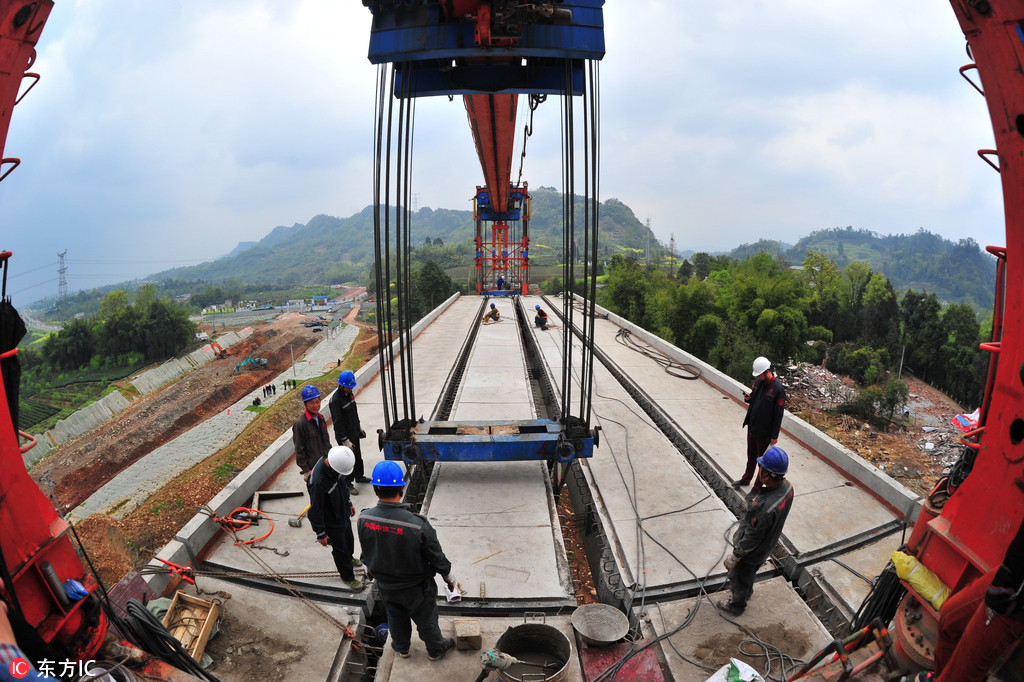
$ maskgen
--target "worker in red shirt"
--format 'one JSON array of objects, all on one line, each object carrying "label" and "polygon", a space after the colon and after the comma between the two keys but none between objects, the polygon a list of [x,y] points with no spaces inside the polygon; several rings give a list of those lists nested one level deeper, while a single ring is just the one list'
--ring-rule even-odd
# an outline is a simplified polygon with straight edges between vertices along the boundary
[{"label": "worker in red shirt", "polygon": [[762,485],[760,477],[754,478],[757,461],[765,452],[769,446],[777,444],[785,408],[785,386],[771,370],[771,362],[763,356],[754,359],[752,375],[755,379],[751,393],[744,393],[744,400],[749,404],[743,423],[748,428],[747,439],[747,464],[742,478],[733,482],[735,487],[744,487],[754,481],[750,494],[756,494]]}]

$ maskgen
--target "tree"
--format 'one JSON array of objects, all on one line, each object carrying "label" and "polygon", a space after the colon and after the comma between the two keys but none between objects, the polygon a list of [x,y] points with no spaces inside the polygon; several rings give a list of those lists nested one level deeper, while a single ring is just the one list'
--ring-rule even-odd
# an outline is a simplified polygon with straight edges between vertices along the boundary
[{"label": "tree", "polygon": [[49,335],[44,343],[43,354],[47,361],[53,365],[63,370],[75,369],[87,365],[95,352],[96,340],[90,322],[83,318],[79,318],[71,321],[59,332]]}]

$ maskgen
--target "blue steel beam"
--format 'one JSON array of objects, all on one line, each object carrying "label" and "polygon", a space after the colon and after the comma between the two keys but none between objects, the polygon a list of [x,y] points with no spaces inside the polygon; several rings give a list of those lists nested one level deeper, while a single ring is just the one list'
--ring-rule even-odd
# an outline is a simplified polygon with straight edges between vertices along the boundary
[{"label": "blue steel beam", "polygon": [[479,45],[475,43],[475,22],[447,19],[439,2],[424,2],[414,6],[370,5],[373,17],[368,58],[374,64],[392,63],[401,64],[397,71],[396,91],[412,96],[501,93],[562,94],[568,63],[573,94],[582,94],[584,61],[600,60],[605,52],[603,25],[603,0],[566,0],[557,6],[572,12],[571,24],[524,23],[513,45]]},{"label": "blue steel beam", "polygon": [[560,422],[547,420],[485,422],[479,421],[454,422],[432,421],[420,423],[410,430],[408,440],[384,440],[383,447],[385,458],[413,464],[422,461],[460,462],[513,461],[551,461],[568,462],[576,458],[590,458],[596,441],[592,432],[581,438],[568,438]]}]

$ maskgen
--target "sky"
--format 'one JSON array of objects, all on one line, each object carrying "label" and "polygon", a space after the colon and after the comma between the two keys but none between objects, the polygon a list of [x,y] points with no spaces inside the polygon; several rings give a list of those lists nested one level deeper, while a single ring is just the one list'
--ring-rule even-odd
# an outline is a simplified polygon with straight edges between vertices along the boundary
[{"label": "sky", "polygon": [[[0,250],[13,250],[7,289],[18,308],[58,292],[58,253],[65,251],[69,293],[221,257],[242,241],[258,241],[276,226],[307,222],[318,213],[347,218],[372,203],[372,144],[376,69],[367,59],[371,14],[358,0],[221,1],[56,0],[31,68],[43,78],[14,110],[3,156],[21,157],[22,164],[0,184]],[[673,0],[608,0],[604,8],[606,55],[600,65],[601,149],[600,198],[626,202],[665,244],[674,237],[677,251],[724,251],[765,237],[792,244],[816,229],[848,226],[891,235],[924,229],[952,240],[970,237],[982,245],[1006,243],[999,175],[975,154],[995,144],[984,100],[957,72],[970,58],[951,6],[934,0],[860,1],[790,0],[696,3]],[[415,207],[470,209],[475,186],[483,182],[462,103],[437,96],[417,101],[413,177]],[[532,185],[561,188],[559,104],[551,97],[536,113],[522,177]]]}]

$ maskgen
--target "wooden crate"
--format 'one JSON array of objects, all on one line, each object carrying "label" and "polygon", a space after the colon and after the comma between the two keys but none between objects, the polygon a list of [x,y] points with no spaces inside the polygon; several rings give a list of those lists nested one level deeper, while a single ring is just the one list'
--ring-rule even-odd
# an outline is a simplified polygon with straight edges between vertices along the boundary
[{"label": "wooden crate", "polygon": [[163,625],[182,645],[192,658],[199,661],[203,654],[207,642],[219,616],[219,607],[215,602],[191,596],[179,591],[174,594],[171,605],[163,619]]}]

